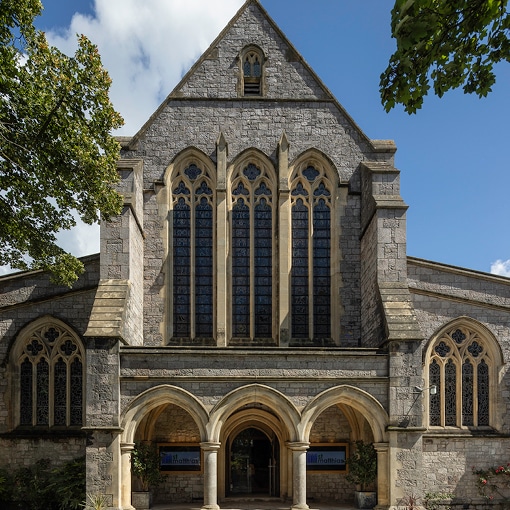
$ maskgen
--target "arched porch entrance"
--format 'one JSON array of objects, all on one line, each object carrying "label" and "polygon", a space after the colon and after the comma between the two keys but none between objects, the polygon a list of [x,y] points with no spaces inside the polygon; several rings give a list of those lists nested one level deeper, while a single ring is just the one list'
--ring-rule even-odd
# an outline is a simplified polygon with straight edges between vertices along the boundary
[{"label": "arched porch entrance", "polygon": [[225,477],[227,485],[226,496],[268,496],[272,497],[279,496],[279,468],[280,448],[278,439],[274,432],[251,426],[231,436],[227,441],[226,464],[226,473]]},{"label": "arched porch entrance", "polygon": [[[326,445],[326,449],[333,452],[332,457],[337,458],[344,452],[345,457],[348,457],[355,442],[360,440],[374,445],[377,455],[378,474],[376,482],[371,490],[377,490],[378,506],[388,506],[390,501],[388,439],[386,429],[388,422],[388,416],[381,403],[368,393],[358,388],[347,385],[343,385],[330,388],[316,396],[303,410],[301,424],[304,439],[308,444],[308,451],[320,450]],[[340,461],[331,473],[320,467],[317,475],[307,468],[307,498],[319,495],[329,500],[349,502],[353,499],[354,487],[346,478],[347,471]]]}]

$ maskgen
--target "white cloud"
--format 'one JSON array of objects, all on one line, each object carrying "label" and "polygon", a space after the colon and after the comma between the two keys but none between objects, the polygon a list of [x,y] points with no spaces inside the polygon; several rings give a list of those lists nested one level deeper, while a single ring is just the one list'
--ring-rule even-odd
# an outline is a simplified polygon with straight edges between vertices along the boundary
[{"label": "white cloud", "polygon": [[490,273],[502,276],[510,277],[510,259],[509,259],[505,261],[498,259],[493,263],[491,264],[491,268]]},{"label": "white cloud", "polygon": [[113,104],[125,119],[125,125],[117,134],[134,135],[179,81],[187,70],[214,39],[242,4],[244,0],[143,0],[95,0],[93,17],[77,13],[72,19],[70,27],[64,32],[46,32],[48,40],[63,51],[73,53],[76,45],[76,34],[84,34],[97,45],[104,65],[112,78],[111,97]]}]

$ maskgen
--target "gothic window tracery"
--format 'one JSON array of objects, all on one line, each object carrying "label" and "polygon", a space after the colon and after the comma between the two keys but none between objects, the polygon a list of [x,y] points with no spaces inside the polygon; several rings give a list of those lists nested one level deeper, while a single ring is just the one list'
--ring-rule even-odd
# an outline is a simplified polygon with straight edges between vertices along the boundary
[{"label": "gothic window tracery", "polygon": [[273,338],[273,310],[274,232],[275,219],[274,208],[274,176],[262,165],[249,163],[239,167],[233,174],[231,180],[231,195],[232,211],[231,216],[232,268],[232,335],[235,338],[254,339]]},{"label": "gothic window tracery", "polygon": [[210,175],[201,165],[190,163],[179,170],[172,183],[172,202],[173,286],[173,338],[213,338],[214,313],[213,298],[214,224],[213,187]]},{"label": "gothic window tracery", "polygon": [[322,340],[331,338],[331,252],[332,188],[331,183],[325,173],[310,164],[297,172],[291,185],[291,234],[292,238],[291,303],[291,336],[295,339],[307,339]]},{"label": "gothic window tracery", "polygon": [[436,388],[436,392],[428,396],[429,426],[454,427],[477,427],[490,425],[490,392],[495,390],[490,385],[491,372],[495,369],[495,362],[489,348],[489,340],[483,337],[476,331],[466,326],[456,326],[441,335],[432,345],[428,362],[428,386]]},{"label": "gothic window tracery", "polygon": [[83,355],[80,343],[67,329],[57,324],[47,323],[32,331],[28,337],[22,340],[17,361],[19,380],[19,426],[60,426],[65,427],[82,425],[83,417]]}]

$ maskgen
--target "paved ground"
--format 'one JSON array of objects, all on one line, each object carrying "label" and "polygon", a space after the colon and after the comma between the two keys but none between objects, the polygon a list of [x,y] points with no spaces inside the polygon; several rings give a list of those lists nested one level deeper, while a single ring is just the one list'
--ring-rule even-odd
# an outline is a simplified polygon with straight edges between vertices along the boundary
[{"label": "paved ground", "polygon": [[[290,510],[291,502],[283,502],[278,499],[271,499],[252,500],[247,500],[227,499],[219,504],[222,510]],[[201,506],[200,502],[194,502],[189,504],[178,503],[174,504],[157,504],[153,506],[151,510],[200,510]],[[316,503],[312,501],[308,503],[311,510],[356,510],[348,504],[332,502]]]}]

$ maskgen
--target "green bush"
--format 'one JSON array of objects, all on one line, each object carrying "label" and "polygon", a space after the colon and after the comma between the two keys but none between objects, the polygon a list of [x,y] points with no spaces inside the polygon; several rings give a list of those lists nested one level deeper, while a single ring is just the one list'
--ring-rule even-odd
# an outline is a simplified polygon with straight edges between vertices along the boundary
[{"label": "green bush", "polygon": [[11,473],[5,469],[0,469],[0,508],[11,510],[76,510],[82,507],[85,496],[85,459],[81,458],[69,462],[59,467],[51,469],[51,461],[47,459],[41,459],[31,466],[20,468]]},{"label": "green bush", "polygon": [[346,478],[349,481],[360,487],[360,491],[366,491],[375,481],[377,477],[377,453],[372,443],[365,443],[360,440],[355,442],[356,448],[347,461],[347,464],[349,468],[349,473]]},{"label": "green bush", "polygon": [[59,504],[59,510],[77,510],[84,507],[82,506],[86,496],[86,485],[85,456],[71,461],[52,471],[53,484],[53,488]]}]

